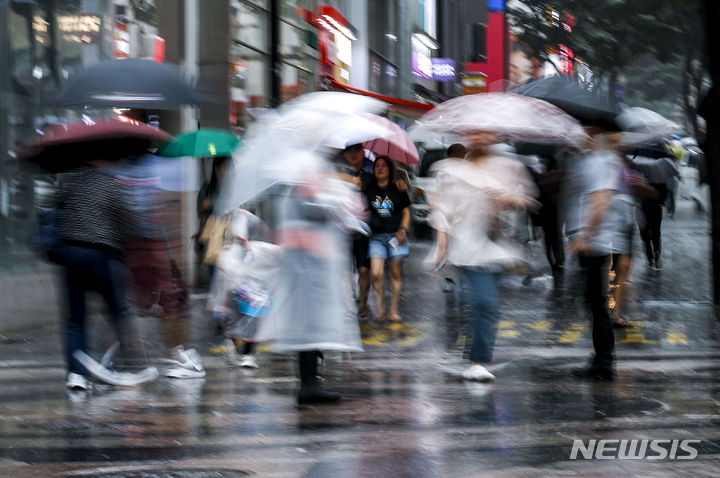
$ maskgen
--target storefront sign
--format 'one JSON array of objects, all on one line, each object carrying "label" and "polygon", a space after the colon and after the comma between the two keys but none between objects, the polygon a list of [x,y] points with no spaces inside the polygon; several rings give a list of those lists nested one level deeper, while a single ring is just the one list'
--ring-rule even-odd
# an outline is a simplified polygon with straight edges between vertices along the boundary
[{"label": "storefront sign", "polygon": [[462,79],[463,95],[484,93],[487,92],[487,79],[486,75],[480,74],[465,74]]},{"label": "storefront sign", "polygon": [[431,59],[426,52],[414,50],[412,53],[412,58],[413,70],[415,74],[423,78],[432,78],[432,63]]},{"label": "storefront sign", "polygon": [[448,58],[432,58],[432,79],[441,82],[453,82],[456,78],[456,63],[454,59]]},{"label": "storefront sign", "polygon": [[82,14],[76,15],[60,15],[57,17],[58,27],[64,39],[67,41],[86,44],[92,44],[97,43],[97,39],[101,28],[101,19],[98,15]]}]

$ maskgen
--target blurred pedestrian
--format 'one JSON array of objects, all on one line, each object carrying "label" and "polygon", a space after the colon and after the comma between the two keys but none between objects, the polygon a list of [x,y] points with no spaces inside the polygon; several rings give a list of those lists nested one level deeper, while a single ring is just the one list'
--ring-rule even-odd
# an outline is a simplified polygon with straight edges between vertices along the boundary
[{"label": "blurred pedestrian", "polygon": [[585,276],[585,301],[592,316],[592,335],[595,354],[588,368],[577,371],[578,375],[592,379],[611,380],[614,376],[614,338],[612,320],[608,310],[608,268],[612,252],[627,252],[629,237],[627,233],[628,213],[627,200],[621,192],[623,181],[623,166],[620,156],[616,153],[619,137],[618,133],[612,133],[599,126],[591,126],[586,129],[591,136],[590,151],[576,161],[567,182],[568,212],[567,230],[570,237],[569,249],[577,254]]},{"label": "blurred pedestrian", "polygon": [[118,173],[126,185],[130,200],[129,209],[137,224],[136,232],[131,239],[127,251],[127,262],[132,274],[133,303],[139,315],[159,318],[164,343],[172,360],[170,366],[164,370],[165,376],[175,378],[200,378],[206,375],[200,356],[194,348],[187,349],[192,308],[189,298],[189,286],[182,277],[184,250],[182,211],[182,184],[163,184],[171,176],[173,170],[181,169],[180,164],[181,159],[161,158],[147,154],[127,165]]},{"label": "blurred pedestrian", "polygon": [[499,300],[498,279],[501,273],[523,261],[521,248],[505,240],[496,233],[495,228],[499,214],[507,209],[534,205],[535,186],[524,165],[511,158],[492,155],[489,150],[490,145],[498,142],[494,134],[482,132],[468,136],[468,152],[464,160],[449,159],[438,162],[434,167],[439,184],[432,198],[431,224],[437,231],[437,246],[434,259],[434,267],[437,271],[447,263],[457,267],[463,279],[470,298],[473,318],[469,335],[471,342],[469,357],[471,365],[462,375],[466,380],[489,381],[496,377],[484,367],[492,361],[499,312],[498,308]]},{"label": "blurred pedestrian", "polygon": [[59,225],[59,231],[63,244],[59,262],[63,265],[68,309],[65,325],[65,357],[68,370],[67,388],[85,390],[90,388],[90,373],[85,365],[78,360],[78,352],[87,357],[86,316],[86,297],[88,292],[94,291],[100,294],[107,306],[112,325],[123,348],[127,345],[124,328],[130,312],[126,297],[127,271],[123,262],[129,232],[132,226],[129,222],[126,191],[101,159],[63,176],[58,194],[61,211]]},{"label": "blurred pedestrian", "polygon": [[224,234],[228,222],[213,212],[220,196],[223,183],[227,173],[230,157],[214,157],[212,164],[212,171],[210,181],[202,183],[197,199],[198,231],[194,237],[196,242],[196,251],[200,256],[208,276],[208,281],[212,280],[215,264],[224,244]]},{"label": "blurred pedestrian", "polygon": [[[655,190],[655,194],[646,197],[641,200],[641,208],[642,214],[638,218],[638,224],[640,235],[644,245],[648,266],[652,269],[658,270],[662,269],[662,262],[661,257],[662,247],[661,230],[663,215],[663,207],[667,203],[670,193],[666,183],[651,183],[650,186]],[[668,181],[674,181],[673,177]]]},{"label": "blurred pedestrian", "polygon": [[[218,257],[209,301],[209,305],[225,336],[227,349],[226,357],[229,364],[247,368],[259,368],[255,355],[256,344],[263,339],[257,335],[258,324],[273,306],[272,293],[277,281],[276,274],[282,249],[268,242],[268,232],[262,221],[247,209],[238,207],[230,214],[232,238],[229,244]],[[238,358],[238,347],[241,347],[241,354]]]},{"label": "blurred pedestrian", "polygon": [[[383,320],[387,317],[392,322],[402,322],[399,310],[399,306],[402,289],[402,262],[409,254],[409,247],[407,233],[410,223],[410,200],[407,192],[400,191],[395,183],[393,162],[389,157],[380,155],[375,159],[373,171],[375,181],[369,184],[363,191],[370,206],[371,215],[370,226],[372,233],[369,245],[369,253],[373,287],[376,293],[377,305],[376,320]],[[384,272],[386,259],[390,261],[389,268],[392,294],[389,315],[386,308]]]},{"label": "blurred pedestrian", "polygon": [[[347,251],[347,217],[352,216],[347,207],[354,193],[328,169],[307,168],[302,176],[291,183],[278,183],[265,193],[260,209],[265,213],[263,218],[271,229],[275,244],[280,245],[283,250],[273,302],[274,306],[260,323],[258,336],[271,339],[270,347],[273,352],[297,352],[300,384],[297,396],[298,403],[314,403],[333,402],[340,399],[340,393],[326,390],[318,380],[318,366],[324,351],[362,351],[355,308],[351,306],[351,289],[346,280],[348,270]],[[352,211],[357,213],[363,209],[358,200]]]},{"label": "blurred pedestrian", "polygon": [[[361,319],[367,319],[369,312],[367,301],[370,287],[370,276],[369,239],[366,234],[352,233],[352,254],[354,266],[358,274],[358,295],[357,299],[358,313]],[[354,185],[361,191],[374,181],[372,173],[372,163],[365,156],[362,144],[350,144],[341,153],[343,161],[339,166],[339,175],[341,179]],[[369,165],[370,171],[365,169]]]}]

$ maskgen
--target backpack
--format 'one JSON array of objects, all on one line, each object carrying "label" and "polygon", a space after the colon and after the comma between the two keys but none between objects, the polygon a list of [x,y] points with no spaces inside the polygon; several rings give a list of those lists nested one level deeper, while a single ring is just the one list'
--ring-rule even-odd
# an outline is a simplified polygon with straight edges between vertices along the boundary
[{"label": "backpack", "polygon": [[60,220],[62,212],[62,204],[59,204],[55,207],[41,209],[37,217],[37,229],[31,240],[32,247],[42,256],[52,262],[57,263],[61,262],[62,251],[63,243],[60,230]]},{"label": "backpack", "polygon": [[61,194],[54,207],[42,208],[37,216],[37,225],[36,230],[31,239],[31,246],[38,254],[51,262],[60,264],[62,261],[63,241],[61,233],[61,219],[66,197],[75,192],[88,176],[86,175],[69,191]]}]

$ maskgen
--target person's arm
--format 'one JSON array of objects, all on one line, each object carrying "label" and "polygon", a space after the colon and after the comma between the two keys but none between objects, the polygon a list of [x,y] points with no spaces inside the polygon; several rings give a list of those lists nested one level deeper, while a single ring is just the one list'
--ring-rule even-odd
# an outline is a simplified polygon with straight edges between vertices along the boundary
[{"label": "person's arm", "polygon": [[354,176],[347,173],[342,172],[338,172],[337,174],[339,178],[343,181],[348,182],[353,184],[359,188],[363,187],[362,181],[360,176]]},{"label": "person's arm", "polygon": [[588,224],[578,239],[572,242],[569,246],[571,250],[577,253],[586,253],[589,249],[589,241],[597,232],[598,227],[601,225],[615,191],[610,189],[593,192],[589,196],[590,203],[589,220]]},{"label": "person's arm", "polygon": [[409,207],[405,207],[402,211],[402,216],[401,223],[398,230],[395,235],[399,243],[400,244],[404,244],[407,239],[407,232],[410,225],[410,211]]},{"label": "person's arm", "polygon": [[397,173],[399,177],[395,182],[395,186],[402,192],[406,192],[409,187],[409,176],[406,171],[401,169],[397,169]]},{"label": "person's arm", "polygon": [[442,267],[446,260],[448,247],[449,237],[448,232],[440,230],[436,230],[436,251],[433,263],[433,269],[436,270]]}]

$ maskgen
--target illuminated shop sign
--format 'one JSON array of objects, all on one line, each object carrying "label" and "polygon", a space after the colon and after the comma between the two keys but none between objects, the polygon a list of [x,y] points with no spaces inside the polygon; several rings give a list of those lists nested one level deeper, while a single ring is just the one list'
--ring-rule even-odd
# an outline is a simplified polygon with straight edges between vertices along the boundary
[{"label": "illuminated shop sign", "polygon": [[432,58],[432,79],[441,82],[453,82],[456,78],[456,61],[450,58]]},{"label": "illuminated shop sign", "polygon": [[[97,43],[97,39],[101,29],[101,19],[98,15],[84,14],[77,14],[75,15],[59,15],[57,18],[57,26],[63,41],[86,44],[92,44]],[[49,40],[48,31],[49,24],[41,15],[35,15],[33,19],[33,29],[35,33],[35,38],[39,43],[44,44]]]}]

